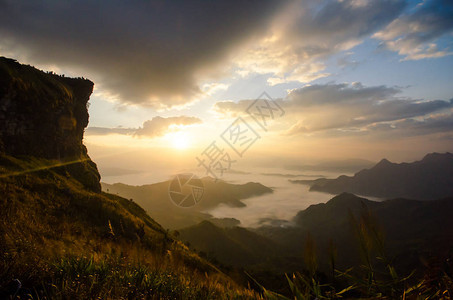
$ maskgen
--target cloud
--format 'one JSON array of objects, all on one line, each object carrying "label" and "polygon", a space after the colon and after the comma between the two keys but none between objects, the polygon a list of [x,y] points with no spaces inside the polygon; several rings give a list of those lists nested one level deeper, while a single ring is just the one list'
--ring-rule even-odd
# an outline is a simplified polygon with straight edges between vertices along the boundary
[{"label": "cloud", "polygon": [[240,115],[245,113],[247,109],[256,99],[244,99],[246,100],[241,100],[237,102],[229,100],[216,102],[213,107],[213,111],[219,115],[221,117],[236,117]]},{"label": "cloud", "polygon": [[142,136],[153,137],[166,135],[165,134],[170,131],[175,130],[175,126],[185,126],[203,123],[199,118],[186,116],[172,117],[165,118],[158,116],[150,120],[144,122],[142,127],[141,127],[135,131],[135,135]]},{"label": "cloud", "polygon": [[132,128],[115,127],[117,128],[97,127],[87,127],[85,131],[85,135],[102,135],[117,134],[121,134],[125,135],[132,134],[137,130]]},{"label": "cloud", "polygon": [[[284,134],[291,135],[303,133],[317,133],[325,131],[335,132],[342,131],[342,134],[363,132],[374,128],[391,126],[395,123],[420,118],[426,118],[424,125],[431,124],[430,114],[453,109],[453,101],[433,100],[425,101],[407,98],[397,97],[401,91],[399,87],[376,86],[367,87],[358,82],[350,84],[336,84],[332,83],[328,84],[309,85],[299,89],[292,90],[284,100],[280,100],[280,105],[286,112],[285,121],[291,124]],[[217,102],[214,106],[215,111],[226,116],[231,116],[243,112],[254,100],[242,100],[238,102],[228,101]],[[447,129],[450,123],[446,123]]]},{"label": "cloud", "polygon": [[203,92],[208,95],[212,95],[219,91],[223,91],[227,90],[229,86],[227,84],[221,83],[206,83],[208,84],[204,84],[202,87]]},{"label": "cloud", "polygon": [[360,43],[364,38],[386,26],[400,14],[405,5],[403,0],[344,0],[340,1],[322,0],[252,0],[186,1],[182,0],[126,1],[114,0],[106,2],[87,0],[48,1],[32,2],[24,0],[0,0],[0,52],[12,54],[28,63],[37,62],[41,65],[56,66],[63,70],[72,70],[95,81],[99,93],[126,104],[137,104],[160,108],[166,108],[185,105],[224,87],[220,86],[206,86],[202,84],[219,78],[234,71],[244,76],[250,73],[269,74],[268,84],[273,85],[290,81],[309,82],[329,75],[322,60],[332,54],[349,49]]},{"label": "cloud", "polygon": [[435,58],[453,54],[450,49],[439,49],[438,41],[441,37],[453,33],[453,2],[449,0],[430,0],[422,3],[414,10],[396,19],[381,31],[377,32],[373,37],[382,41],[384,46],[388,49],[397,52],[407,60],[417,60],[427,58]]},{"label": "cloud", "polygon": [[374,124],[367,127],[367,130],[377,132],[384,133],[388,135],[400,136],[403,131],[405,136],[415,136],[432,134],[436,133],[453,132],[453,113],[448,112],[438,114],[430,115],[420,119],[404,119],[400,121],[392,123],[378,124]]},{"label": "cloud", "polygon": [[104,93],[126,104],[139,104],[157,107],[169,107],[187,104],[194,100],[203,93],[198,82],[215,76],[224,71],[224,62],[231,50],[253,35],[259,35],[267,29],[268,23],[288,1],[258,0],[245,1],[237,0],[207,1],[200,0],[188,1],[182,0],[126,1],[114,0],[110,1],[76,0],[59,1],[55,0],[32,2],[24,0],[0,0],[0,50],[3,54],[11,53],[28,63],[38,63],[42,65],[56,65],[63,69],[75,70],[85,77],[90,77]]},{"label": "cloud", "polygon": [[[326,70],[326,61],[331,55],[351,49],[371,35],[383,41],[384,45],[409,59],[444,56],[451,53],[439,46],[437,39],[452,31],[452,2],[448,0],[432,0],[402,15],[407,5],[405,0],[251,0],[187,1],[181,0],[125,1],[115,0],[104,2],[89,0],[46,1],[34,2],[23,0],[0,0],[0,53],[13,53],[28,63],[37,62],[41,65],[56,66],[63,70],[72,70],[95,81],[98,93],[115,99],[124,105],[136,104],[160,108],[182,106],[197,100],[203,95],[210,95],[228,87],[220,79],[234,72],[242,76],[254,73],[267,74],[269,86],[292,81],[307,83],[331,75]],[[338,63],[345,66],[348,61],[344,60]]]},{"label": "cloud", "polygon": [[348,68],[348,67],[353,69],[357,67],[360,63],[360,62],[353,60],[349,57],[353,54],[353,52],[349,52],[342,56],[337,59],[337,65],[342,69]]},{"label": "cloud", "polygon": [[350,49],[361,43],[363,39],[386,26],[400,14],[405,6],[404,1],[394,0],[363,0],[319,1],[309,0],[307,1],[294,1],[283,10],[274,20],[265,36],[250,43],[236,56],[234,61],[242,75],[250,73],[270,74],[272,75],[268,82],[272,85],[290,81],[308,82],[331,75],[324,71],[326,67],[322,60],[333,54]]},{"label": "cloud", "polygon": [[453,107],[452,101],[435,100],[423,101],[396,97],[401,92],[399,88],[383,86],[366,87],[359,83],[347,84],[336,84],[314,85],[295,90],[288,95],[285,109],[298,115],[302,118],[287,133],[294,134],[301,132],[312,132],[331,129],[352,130],[372,124],[425,116],[430,113]]},{"label": "cloud", "polygon": [[94,127],[88,127],[85,133],[88,135],[99,135],[118,134],[131,135],[141,137],[147,137],[152,138],[162,136],[170,132],[178,131],[182,127],[202,123],[201,119],[195,117],[187,116],[165,117],[157,116],[149,120],[145,121],[141,127],[137,128],[126,128],[118,127],[114,128]]}]

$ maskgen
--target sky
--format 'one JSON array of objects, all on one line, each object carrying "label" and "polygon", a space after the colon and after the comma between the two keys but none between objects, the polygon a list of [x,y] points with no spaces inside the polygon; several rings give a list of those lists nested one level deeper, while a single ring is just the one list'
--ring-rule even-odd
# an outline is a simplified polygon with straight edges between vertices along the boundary
[{"label": "sky", "polygon": [[453,151],[453,2],[449,0],[406,1],[398,0],[299,0],[137,1],[100,1],[76,0],[52,1],[0,0],[0,54],[40,68],[71,76],[90,78],[96,86],[89,105],[90,123],[84,138],[90,155],[102,168],[132,169],[205,167],[208,151],[218,151],[224,168],[243,169],[255,165],[270,167],[330,160],[357,158],[376,161],[384,157],[397,162],[421,159],[426,153]]}]

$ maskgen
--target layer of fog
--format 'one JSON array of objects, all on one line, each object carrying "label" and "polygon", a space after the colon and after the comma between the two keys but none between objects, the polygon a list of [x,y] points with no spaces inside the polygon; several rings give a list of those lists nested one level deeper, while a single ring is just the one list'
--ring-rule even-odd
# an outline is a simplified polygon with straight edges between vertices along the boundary
[{"label": "layer of fog", "polygon": [[[257,227],[263,225],[289,225],[293,217],[301,210],[303,210],[313,204],[324,203],[331,199],[333,195],[325,193],[315,192],[309,192],[309,185],[295,184],[291,183],[289,179],[309,180],[321,177],[336,178],[340,173],[312,171],[289,171],[286,169],[261,169],[257,168],[252,170],[237,170],[224,174],[221,179],[231,183],[241,184],[249,182],[257,182],[273,189],[273,193],[263,195],[246,199],[241,201],[247,206],[238,208],[230,207],[226,205],[221,205],[207,212],[216,218],[235,218],[241,222],[241,226],[248,227]],[[205,176],[206,174],[197,170],[175,170],[168,169],[154,169],[153,172],[128,172],[128,170],[123,170],[123,175],[119,170],[115,170],[118,175],[107,176],[103,176],[102,181],[109,183],[114,183],[119,182],[132,185],[141,185],[164,181],[170,179],[175,174],[183,172],[192,172],[201,177]]]},{"label": "layer of fog", "polygon": [[[250,198],[241,201],[247,205],[245,207],[237,208],[230,207],[226,205],[221,205],[207,212],[217,218],[235,218],[241,222],[241,226],[248,227],[256,227],[264,225],[277,225],[275,224],[289,225],[293,217],[301,210],[303,210],[313,204],[324,203],[331,199],[333,195],[317,192],[309,192],[309,186],[300,184],[294,184],[290,182],[288,176],[282,176],[276,174],[295,175],[299,176],[291,179],[314,179],[312,175],[321,175],[308,172],[296,172],[288,174],[288,170],[276,170],[271,171],[267,170],[255,170],[249,174],[225,174],[225,180],[234,183],[258,182],[273,189],[273,193]],[[327,174],[322,175],[331,178],[336,177],[338,174],[331,173]],[[262,175],[271,173],[276,175]]]}]

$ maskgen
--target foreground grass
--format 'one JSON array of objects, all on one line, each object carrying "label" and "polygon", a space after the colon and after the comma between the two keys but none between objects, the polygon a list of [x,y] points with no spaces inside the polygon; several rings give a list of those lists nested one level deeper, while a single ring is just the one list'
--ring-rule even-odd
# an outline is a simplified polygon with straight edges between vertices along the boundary
[{"label": "foreground grass", "polygon": [[30,288],[17,289],[14,293],[21,298],[48,299],[183,299],[253,299],[258,296],[253,292],[240,289],[215,276],[191,272],[180,268],[174,270],[152,267],[144,263],[131,263],[125,258],[97,260],[93,258],[71,256],[61,259],[50,267],[41,284],[37,284]]},{"label": "foreground grass", "polygon": [[424,260],[424,269],[422,274],[415,269],[410,273],[403,275],[399,274],[394,266],[394,259],[387,256],[384,236],[379,226],[369,210],[365,206],[358,218],[350,213],[350,222],[356,235],[362,263],[358,269],[350,268],[346,270],[340,270],[336,268],[336,247],[332,243],[329,250],[331,272],[331,276],[319,272],[315,243],[309,233],[305,239],[304,260],[307,269],[301,273],[295,273],[286,277],[292,296],[291,298],[268,290],[252,278],[260,289],[264,297],[268,299],[337,299],[341,298],[354,299],[451,299],[453,295],[453,252],[445,258],[433,257],[429,260]]},{"label": "foreground grass", "polygon": [[150,218],[143,209],[130,200],[107,194],[99,194],[85,190],[79,182],[66,175],[63,167],[52,167],[55,162],[25,157],[20,159],[4,156],[0,156],[0,299],[86,299],[250,299],[259,298],[258,294],[238,285],[212,265],[195,254]]}]

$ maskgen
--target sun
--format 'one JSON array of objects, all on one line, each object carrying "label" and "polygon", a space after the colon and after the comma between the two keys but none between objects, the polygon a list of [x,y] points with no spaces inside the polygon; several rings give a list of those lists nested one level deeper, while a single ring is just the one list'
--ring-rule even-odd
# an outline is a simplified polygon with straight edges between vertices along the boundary
[{"label": "sun", "polygon": [[182,132],[178,132],[173,134],[172,135],[171,140],[172,146],[173,148],[182,150],[188,148],[190,144],[189,137],[185,134]]}]

